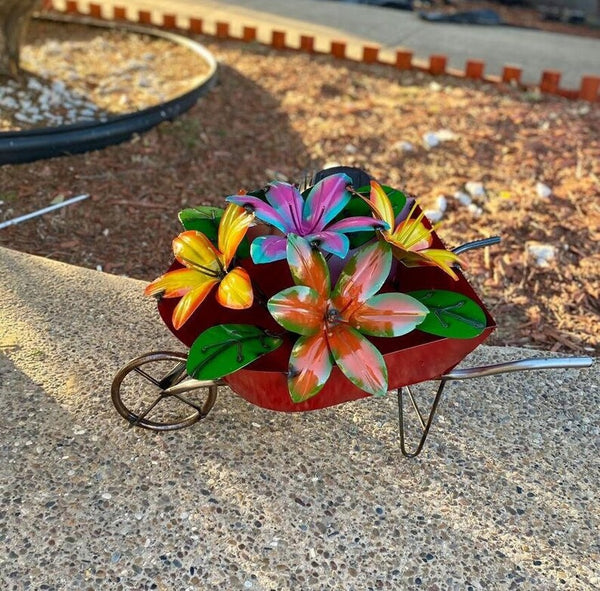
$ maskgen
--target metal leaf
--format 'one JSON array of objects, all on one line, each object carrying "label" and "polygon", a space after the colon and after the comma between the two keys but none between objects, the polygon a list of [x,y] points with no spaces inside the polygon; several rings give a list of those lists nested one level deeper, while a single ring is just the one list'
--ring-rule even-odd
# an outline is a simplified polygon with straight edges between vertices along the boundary
[{"label": "metal leaf", "polygon": [[195,208],[187,208],[179,212],[178,216],[181,223],[186,230],[194,230],[202,232],[212,241],[216,242],[217,236],[218,226],[224,210],[218,207],[206,206],[200,206]]},{"label": "metal leaf", "polygon": [[195,341],[190,349],[187,362],[187,371],[189,375],[197,379],[208,380],[215,380],[232,373],[246,366],[262,356],[278,348],[283,342],[281,338],[272,335],[253,325],[233,324],[222,324],[210,328],[203,332]]},{"label": "metal leaf", "polygon": [[485,312],[475,301],[460,293],[443,290],[420,290],[408,294],[421,302],[429,309],[429,313],[423,322],[418,325],[417,329],[427,333],[450,338],[465,339],[474,338],[483,332],[487,323]]}]

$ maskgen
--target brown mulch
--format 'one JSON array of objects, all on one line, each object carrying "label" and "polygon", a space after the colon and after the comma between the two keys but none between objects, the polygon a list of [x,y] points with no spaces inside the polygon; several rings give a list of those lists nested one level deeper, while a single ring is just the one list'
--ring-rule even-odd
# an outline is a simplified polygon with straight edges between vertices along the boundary
[{"label": "brown mulch", "polygon": [[[202,40],[220,61],[219,84],[188,113],[126,143],[91,153],[0,168],[0,222],[40,208],[58,200],[89,192],[89,200],[0,231],[0,245],[79,265],[148,280],[163,272],[170,262],[170,241],[180,230],[176,213],[185,206],[222,203],[223,196],[241,189],[259,188],[275,176],[300,181],[304,172],[335,162],[362,167],[383,182],[419,195],[424,209],[436,209],[443,194],[448,202],[439,233],[449,246],[490,235],[502,235],[501,245],[467,254],[468,276],[500,326],[489,342],[573,353],[600,352],[600,251],[600,107],[593,105],[476,83],[337,60],[206,38]],[[482,182],[485,190],[468,208],[453,196],[470,181]],[[533,242],[555,247],[554,257],[543,267],[527,249]],[[442,143],[428,149],[422,136],[442,130]],[[546,198],[537,193],[537,182],[552,188]]]},{"label": "brown mulch", "polygon": [[[186,47],[152,35],[132,34],[118,28],[85,26],[73,23],[34,19],[30,23],[22,50],[20,64],[26,74],[18,80],[10,80],[0,87],[0,131],[11,131],[61,125],[104,118],[154,106],[179,96],[194,87],[208,72],[208,64]],[[7,95],[15,100],[7,101]]]}]

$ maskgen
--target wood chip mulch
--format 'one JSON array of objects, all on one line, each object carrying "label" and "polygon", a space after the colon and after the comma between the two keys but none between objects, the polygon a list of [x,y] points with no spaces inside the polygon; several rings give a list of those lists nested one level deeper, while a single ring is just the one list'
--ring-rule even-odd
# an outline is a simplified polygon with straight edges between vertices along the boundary
[{"label": "wood chip mulch", "polygon": [[180,230],[176,213],[185,206],[222,203],[224,195],[260,187],[275,177],[300,181],[304,173],[335,163],[361,167],[383,182],[419,195],[423,207],[441,214],[440,236],[450,246],[490,235],[502,235],[502,244],[489,249],[467,253],[468,275],[500,327],[488,342],[581,354],[600,352],[600,110],[599,106],[476,83],[336,60],[328,57],[276,51],[256,45],[200,39],[220,61],[219,85],[184,115],[126,143],[96,152],[18,165],[4,165],[0,170],[0,222],[73,196],[89,192],[91,199],[0,231],[0,245],[74,264],[147,280],[164,272],[171,260],[170,241]]}]

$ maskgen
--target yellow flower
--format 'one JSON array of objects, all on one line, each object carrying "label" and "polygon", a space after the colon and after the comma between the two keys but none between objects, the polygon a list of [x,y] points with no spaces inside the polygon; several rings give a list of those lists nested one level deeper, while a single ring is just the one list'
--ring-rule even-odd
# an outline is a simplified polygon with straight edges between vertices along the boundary
[{"label": "yellow flower", "polygon": [[376,216],[388,224],[389,230],[379,230],[382,237],[391,245],[394,256],[408,266],[419,266],[423,265],[436,266],[457,281],[458,277],[451,265],[456,264],[464,265],[463,261],[454,253],[445,249],[430,248],[433,239],[432,234],[434,230],[427,227],[422,221],[425,216],[422,212],[416,217],[411,218],[417,207],[415,202],[407,217],[396,225],[393,208],[389,198],[382,187],[376,181],[371,181],[371,187],[369,203]]},{"label": "yellow flower", "polygon": [[239,245],[254,217],[236,204],[230,204],[226,209],[220,221],[218,231],[217,249],[203,233],[195,231],[185,231],[173,240],[173,250],[176,260],[185,266],[160,276],[145,288],[145,295],[157,295],[168,298],[181,298],[174,310],[172,319],[174,328],[179,329],[191,316],[204,300],[215,285],[218,285],[217,300],[223,306],[234,309],[243,309],[251,307],[253,300],[253,293],[250,278],[246,270],[239,266],[228,270]]}]

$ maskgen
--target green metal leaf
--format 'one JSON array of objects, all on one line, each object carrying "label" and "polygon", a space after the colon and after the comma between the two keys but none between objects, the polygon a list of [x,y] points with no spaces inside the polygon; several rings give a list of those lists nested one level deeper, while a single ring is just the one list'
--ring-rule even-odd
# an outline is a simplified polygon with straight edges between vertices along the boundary
[{"label": "green metal leaf", "polygon": [[194,378],[204,380],[217,380],[246,366],[263,355],[277,349],[283,341],[278,337],[269,334],[256,326],[239,324],[222,324],[210,328],[200,334],[193,344],[189,352],[187,363],[187,373]]},{"label": "green metal leaf", "polygon": [[417,330],[436,335],[450,338],[465,339],[474,338],[483,332],[487,323],[485,312],[476,302],[466,296],[456,292],[441,290],[422,290],[408,293],[429,309],[429,313],[422,323],[418,325]]},{"label": "green metal leaf", "polygon": [[200,206],[195,208],[187,208],[179,212],[179,219],[185,230],[195,230],[203,233],[211,242],[216,243],[217,239],[219,222],[223,214],[224,210],[220,208],[211,206]]},{"label": "green metal leaf", "polygon": [[[358,216],[364,216],[371,217],[372,211],[368,204],[355,194],[338,216],[335,221],[349,217]],[[407,199],[405,195],[401,192],[388,186],[381,185],[390,200],[392,205],[395,217],[398,216],[405,206]],[[351,249],[357,248],[373,238],[373,230],[366,232],[359,232],[348,235]],[[370,194],[370,186],[363,186],[356,191],[368,199]]]},{"label": "green metal leaf", "polygon": [[[198,231],[202,233],[216,246],[218,243],[218,232],[219,224],[224,212],[221,208],[210,206],[201,206],[194,208],[187,208],[179,212],[179,219],[185,229]],[[250,243],[245,237],[240,244],[236,253],[239,258],[246,258],[250,256]]]},{"label": "green metal leaf", "polygon": [[250,191],[249,190],[246,194],[251,196],[256,197],[266,202],[267,201],[266,196],[266,190],[269,187],[267,187],[256,190]]}]

